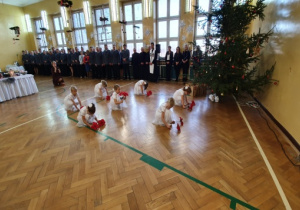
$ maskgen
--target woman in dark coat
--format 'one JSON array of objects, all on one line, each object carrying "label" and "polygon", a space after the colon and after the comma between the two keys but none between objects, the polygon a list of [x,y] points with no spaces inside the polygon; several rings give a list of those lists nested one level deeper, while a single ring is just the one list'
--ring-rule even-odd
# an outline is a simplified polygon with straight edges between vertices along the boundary
[{"label": "woman in dark coat", "polygon": [[52,64],[51,73],[52,71],[53,82],[54,86],[57,86],[64,85],[64,81],[61,75],[61,71],[57,65],[55,61],[53,61]]},{"label": "woman in dark coat", "polygon": [[178,79],[180,72],[182,60],[182,55],[180,51],[180,47],[177,47],[176,50],[176,52],[174,56],[174,66],[176,73],[176,82],[178,82]]}]

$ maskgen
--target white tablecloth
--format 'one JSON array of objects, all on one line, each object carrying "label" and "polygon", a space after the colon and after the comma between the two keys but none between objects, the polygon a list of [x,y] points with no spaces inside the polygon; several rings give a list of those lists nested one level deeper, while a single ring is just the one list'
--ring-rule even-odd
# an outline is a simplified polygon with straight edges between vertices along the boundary
[{"label": "white tablecloth", "polygon": [[34,76],[30,74],[26,75],[18,76],[13,77],[15,78],[15,82],[11,83],[5,82],[6,78],[2,79],[0,79],[0,102],[13,99],[14,98],[21,97],[33,94],[38,92],[38,87],[37,89],[36,83],[34,79]]},{"label": "white tablecloth", "polygon": [[9,70],[18,71],[24,71],[25,70],[23,66],[9,65],[6,66],[6,70],[8,73]]}]

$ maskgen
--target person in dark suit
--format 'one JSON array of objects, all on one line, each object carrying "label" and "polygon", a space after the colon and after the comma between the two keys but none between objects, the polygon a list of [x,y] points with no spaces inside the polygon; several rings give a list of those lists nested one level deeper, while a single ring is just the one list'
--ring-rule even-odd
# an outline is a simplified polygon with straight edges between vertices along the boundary
[{"label": "person in dark suit", "polygon": [[142,46],[139,58],[140,65],[139,72],[138,74],[140,79],[142,79],[146,80],[146,74],[148,70],[148,65],[146,65],[147,57],[147,53],[145,52],[143,47]]},{"label": "person in dark suit", "polygon": [[174,68],[176,72],[176,82],[178,82],[178,79],[181,67],[182,59],[182,55],[180,51],[180,47],[177,47],[176,50],[176,52],[174,56]]},{"label": "person in dark suit", "polygon": [[44,49],[43,54],[42,61],[44,69],[43,72],[43,74],[48,76],[49,74],[50,76],[50,60],[52,59],[49,57],[53,55],[48,55],[46,51]]},{"label": "person in dark suit", "polygon": [[136,52],[136,48],[134,48],[133,51],[131,64],[133,69],[133,75],[134,79],[140,79],[139,74],[139,70],[140,58],[139,53]]},{"label": "person in dark suit", "polygon": [[98,48],[97,46],[96,51],[97,51],[96,54],[95,63],[96,73],[96,77],[100,79],[101,79],[103,74],[102,70],[103,72],[102,65],[103,63],[102,48]]},{"label": "person in dark suit", "polygon": [[120,79],[120,71],[121,57],[119,51],[117,50],[115,45],[113,45],[113,49],[111,51],[112,57],[112,61],[111,61],[113,69],[113,78],[116,79]]},{"label": "person in dark suit", "polygon": [[111,67],[110,62],[111,54],[109,50],[108,51],[108,47],[106,43],[104,46],[105,48],[102,54],[103,56],[103,65],[102,65],[105,70],[105,75],[104,79],[105,78],[111,79]]},{"label": "person in dark suit", "polygon": [[90,52],[89,50],[90,54],[89,52],[89,58],[90,68],[92,72],[92,77],[93,79],[96,78],[96,66],[95,68],[96,54],[95,49],[92,47],[90,47]]},{"label": "person in dark suit", "polygon": [[171,80],[171,72],[173,61],[173,51],[171,51],[171,46],[168,46],[168,51],[167,51],[165,56],[166,68],[166,80],[169,81]]},{"label": "person in dark suit", "polygon": [[123,49],[121,53],[121,57],[123,65],[123,78],[126,79],[127,79],[127,74],[128,76],[129,81],[131,79],[130,77],[129,62],[130,53],[128,49],[127,50],[127,46],[125,43],[123,46]]},{"label": "person in dark suit", "polygon": [[189,46],[185,45],[185,49],[182,54],[182,59],[183,75],[183,81],[186,82],[187,80],[188,72],[189,68],[190,54],[190,50],[189,52],[188,47]]}]

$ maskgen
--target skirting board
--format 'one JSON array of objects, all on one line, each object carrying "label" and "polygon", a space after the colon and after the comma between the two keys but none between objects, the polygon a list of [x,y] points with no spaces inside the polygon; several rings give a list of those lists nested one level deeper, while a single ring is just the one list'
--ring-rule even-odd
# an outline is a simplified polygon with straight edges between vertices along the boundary
[{"label": "skirting board", "polygon": [[255,101],[260,105],[265,112],[279,128],[286,136],[291,142],[298,151],[299,153],[300,151],[300,145],[292,135],[277,121],[274,117],[261,103],[258,99],[254,97]]}]

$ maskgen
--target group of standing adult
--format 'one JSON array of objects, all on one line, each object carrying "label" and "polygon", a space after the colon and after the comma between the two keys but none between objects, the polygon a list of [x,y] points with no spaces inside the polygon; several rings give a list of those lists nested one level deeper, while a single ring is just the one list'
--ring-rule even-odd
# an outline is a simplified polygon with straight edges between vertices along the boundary
[{"label": "group of standing adult", "polygon": [[[121,69],[123,69],[123,79],[131,79],[129,67],[130,59],[130,53],[125,43],[123,46],[123,50],[117,50],[115,44],[110,51],[105,43],[103,52],[101,47],[91,48],[85,52],[82,47],[80,52],[76,46],[75,49],[68,49],[67,54],[64,49],[59,50],[52,48],[52,50],[40,52],[42,50],[29,52],[27,51],[23,51],[22,59],[25,69],[31,74],[53,75],[53,63],[54,61],[62,76],[87,77],[91,74],[92,78],[107,79],[121,79]],[[143,46],[140,53],[137,53],[134,47],[131,60],[131,64],[133,69],[133,78],[146,80],[154,82],[158,82],[159,77],[158,58],[158,53],[154,46],[153,42],[146,53]],[[170,82],[171,78],[172,66],[174,66],[177,82],[182,67],[183,71],[183,81],[187,81],[190,58],[190,52],[186,44],[184,51],[181,54],[180,47],[176,47],[176,52],[171,51],[171,46],[168,47],[168,50],[165,55],[166,73],[166,80]]]}]

